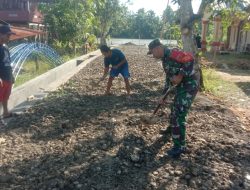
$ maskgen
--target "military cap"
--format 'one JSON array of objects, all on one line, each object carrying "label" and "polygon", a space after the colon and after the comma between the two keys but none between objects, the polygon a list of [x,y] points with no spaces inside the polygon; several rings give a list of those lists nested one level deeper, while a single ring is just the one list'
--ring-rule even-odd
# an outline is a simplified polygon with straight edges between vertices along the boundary
[{"label": "military cap", "polygon": [[150,42],[148,46],[149,50],[147,54],[152,54],[152,49],[154,49],[154,48],[159,46],[162,45],[162,44],[159,39],[154,39],[154,40]]}]

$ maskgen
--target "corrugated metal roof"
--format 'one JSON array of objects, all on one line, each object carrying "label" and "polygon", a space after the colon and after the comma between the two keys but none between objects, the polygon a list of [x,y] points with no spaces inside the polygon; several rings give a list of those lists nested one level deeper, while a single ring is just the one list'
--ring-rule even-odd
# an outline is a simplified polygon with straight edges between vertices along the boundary
[{"label": "corrugated metal roof", "polygon": [[45,32],[37,30],[28,29],[28,28],[15,27],[11,27],[11,30],[15,33],[17,34],[15,35],[11,35],[10,40],[11,41],[19,39],[27,38],[28,37],[35,36],[39,34],[44,34]]}]

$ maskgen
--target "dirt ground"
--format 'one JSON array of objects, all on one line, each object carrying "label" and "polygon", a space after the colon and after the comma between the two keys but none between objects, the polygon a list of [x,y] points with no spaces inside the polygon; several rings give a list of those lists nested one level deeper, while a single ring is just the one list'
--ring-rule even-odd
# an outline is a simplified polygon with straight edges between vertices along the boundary
[{"label": "dirt ground", "polygon": [[129,63],[131,72],[131,83],[133,93],[131,99],[126,98],[123,81],[120,77],[114,81],[114,85],[112,89],[113,95],[109,96],[103,95],[106,85],[106,81],[98,85],[94,84],[102,74],[103,57],[98,58],[82,70],[63,86],[54,92],[21,115],[13,119],[6,128],[0,128],[0,189],[13,189],[20,190],[25,189],[50,190],[69,189],[98,190],[140,190],[163,189],[169,190],[200,189],[204,190],[215,189],[250,189],[250,135],[248,129],[250,125],[246,120],[244,124],[238,115],[219,100],[200,94],[196,98],[188,118],[187,138],[189,151],[178,160],[174,160],[164,155],[171,146],[170,136],[160,136],[159,131],[168,125],[169,104],[159,111],[158,116],[152,117],[152,113],[161,94],[164,78],[164,74],[159,61],[147,56],[145,47],[131,46],[123,46],[122,49],[125,53]]},{"label": "dirt ground", "polygon": [[[246,126],[249,126],[250,118],[250,110],[249,112],[250,106],[250,55],[244,54],[234,54],[218,55],[215,57],[208,53],[201,60],[202,65],[208,68],[213,68],[215,73],[228,84],[227,86],[218,88],[218,91],[220,91],[220,102],[222,102],[236,114],[240,118],[242,123],[245,123]],[[219,99],[214,97],[209,97],[215,99]]]}]

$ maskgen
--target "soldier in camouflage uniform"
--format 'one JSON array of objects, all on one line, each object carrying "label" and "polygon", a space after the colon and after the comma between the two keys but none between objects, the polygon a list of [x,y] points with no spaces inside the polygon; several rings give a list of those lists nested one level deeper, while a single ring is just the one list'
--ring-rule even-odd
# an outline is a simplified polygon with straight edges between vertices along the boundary
[{"label": "soldier in camouflage uniform", "polygon": [[148,54],[153,54],[154,58],[162,59],[163,68],[166,74],[166,84],[167,89],[169,84],[173,85],[177,85],[176,88],[174,100],[172,104],[171,104],[170,125],[166,131],[171,131],[174,146],[171,150],[167,151],[167,154],[172,157],[175,158],[179,157],[181,154],[185,152],[186,148],[186,117],[193,101],[198,91],[199,83],[194,71],[193,67],[195,62],[179,63],[169,59],[170,54],[171,50],[161,44],[161,42],[157,39],[152,41],[149,45],[149,50]]}]

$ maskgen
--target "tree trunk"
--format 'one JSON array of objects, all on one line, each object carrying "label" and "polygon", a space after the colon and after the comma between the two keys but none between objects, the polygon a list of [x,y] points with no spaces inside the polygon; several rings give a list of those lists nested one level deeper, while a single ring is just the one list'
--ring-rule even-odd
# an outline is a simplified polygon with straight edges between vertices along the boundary
[{"label": "tree trunk", "polygon": [[200,81],[200,87],[202,88],[204,87],[202,75],[200,66],[197,52],[197,48],[194,41],[193,36],[193,28],[194,24],[193,20],[194,16],[192,6],[191,0],[180,0],[178,1],[180,8],[180,20],[181,34],[182,38],[183,46],[184,51],[192,52],[195,57],[195,61],[194,68],[197,75],[197,77]]},{"label": "tree trunk", "polygon": [[105,31],[107,30],[106,27],[107,29],[106,25],[106,22],[105,22],[101,24],[101,34],[100,45],[107,45],[106,36],[105,32],[106,33]]},{"label": "tree trunk", "polygon": [[35,69],[37,73],[39,70],[39,64],[38,59],[38,55],[35,55],[34,59],[35,61]]},{"label": "tree trunk", "polygon": [[104,35],[102,35],[100,40],[100,44],[103,45],[107,45],[106,38],[106,36]]},{"label": "tree trunk", "polygon": [[74,54],[76,57],[76,52],[77,54],[76,49],[76,44],[75,41],[73,45],[74,47]]},{"label": "tree trunk", "polygon": [[103,31],[101,35],[101,45],[107,45],[107,41],[106,40],[109,35],[110,35],[111,31],[110,26],[108,30],[107,27],[105,31],[103,28]]},{"label": "tree trunk", "polygon": [[193,38],[193,26],[194,24],[192,20],[193,14],[194,16],[192,7],[191,0],[179,0],[180,10],[180,18],[181,32],[183,45],[183,49],[186,51],[195,53],[197,52],[197,48],[195,46]]}]

